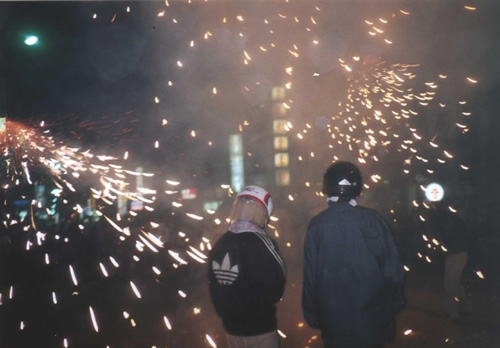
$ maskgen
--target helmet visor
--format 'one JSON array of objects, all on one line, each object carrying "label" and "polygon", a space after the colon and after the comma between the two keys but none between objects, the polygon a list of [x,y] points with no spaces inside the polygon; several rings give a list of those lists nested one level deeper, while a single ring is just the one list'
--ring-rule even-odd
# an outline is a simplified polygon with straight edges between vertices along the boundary
[{"label": "helmet visor", "polygon": [[250,221],[254,223],[259,227],[264,228],[266,224],[267,220],[267,211],[265,207],[260,203],[252,198],[246,197],[239,197],[234,202],[230,217],[230,221],[232,222],[235,220],[243,220]]}]

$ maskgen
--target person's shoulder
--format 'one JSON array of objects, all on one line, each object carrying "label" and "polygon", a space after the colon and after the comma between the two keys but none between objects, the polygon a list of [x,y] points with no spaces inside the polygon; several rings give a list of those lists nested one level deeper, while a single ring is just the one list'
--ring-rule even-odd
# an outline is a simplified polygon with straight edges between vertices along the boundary
[{"label": "person's shoulder", "polygon": [[255,232],[246,232],[234,233],[229,231],[220,236],[216,243],[220,243],[243,244],[253,244],[259,242],[259,238],[257,234],[259,233]]},{"label": "person's shoulder", "polygon": [[328,209],[326,209],[313,216],[311,219],[309,223],[309,225],[314,225],[320,223],[328,216]]},{"label": "person's shoulder", "polygon": [[376,210],[372,208],[357,205],[355,210],[359,213],[361,218],[368,220],[381,222],[385,224],[385,221],[381,213]]},{"label": "person's shoulder", "polygon": [[235,233],[227,231],[216,239],[211,249],[210,254],[214,255],[225,252],[227,250],[232,250],[234,251],[243,249],[247,249],[248,246],[251,245],[247,236],[244,236],[249,233]]},{"label": "person's shoulder", "polygon": [[361,213],[364,209],[364,208],[359,209],[358,210],[359,206],[354,207],[350,206],[347,207],[345,204],[339,204],[335,203],[335,204],[330,205],[325,209],[313,217],[310,221],[310,225],[320,224],[325,223],[329,223],[333,220],[335,220],[342,216],[357,214]]},{"label": "person's shoulder", "polygon": [[380,216],[380,213],[374,209],[373,208],[357,205],[355,208],[356,210],[362,214],[364,214],[372,216]]},{"label": "person's shoulder", "polygon": [[247,231],[249,232],[243,232],[235,234],[237,239],[241,241],[248,242],[246,243],[250,242],[250,243],[258,240],[258,235],[257,237],[258,232],[253,232]]},{"label": "person's shoulder", "polygon": [[244,232],[236,234],[234,238],[231,242],[232,245],[238,245],[238,249],[244,252],[249,252],[254,254],[264,250],[271,249],[277,250],[277,245],[275,241],[271,237],[264,233],[254,232]]},{"label": "person's shoulder", "polygon": [[253,245],[258,244],[259,246],[263,242],[275,244],[275,242],[270,236],[265,233],[253,232],[246,232],[239,234],[240,236],[240,240],[247,245]]}]

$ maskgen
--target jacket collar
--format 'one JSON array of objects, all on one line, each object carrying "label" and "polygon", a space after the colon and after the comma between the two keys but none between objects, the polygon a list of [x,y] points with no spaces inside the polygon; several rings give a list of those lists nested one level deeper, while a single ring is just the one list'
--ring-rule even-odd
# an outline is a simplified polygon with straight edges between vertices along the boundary
[{"label": "jacket collar", "polygon": [[229,227],[229,231],[233,233],[251,232],[255,232],[263,234],[265,234],[265,230],[261,228],[255,224],[249,221],[237,219],[232,222]]},{"label": "jacket collar", "polygon": [[[339,201],[340,197],[336,196],[331,196],[326,199],[328,203],[328,204],[335,203],[336,203]],[[356,199],[351,199],[348,203],[352,206],[356,206],[358,205]],[[342,203],[342,202],[338,202],[340,203]]]}]

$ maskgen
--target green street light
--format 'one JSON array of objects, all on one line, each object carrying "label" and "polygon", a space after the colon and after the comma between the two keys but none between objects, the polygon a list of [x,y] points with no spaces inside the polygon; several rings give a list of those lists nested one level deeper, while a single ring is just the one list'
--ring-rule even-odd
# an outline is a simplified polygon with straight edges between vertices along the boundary
[{"label": "green street light", "polygon": [[38,36],[34,35],[27,35],[25,38],[24,43],[28,46],[33,46],[37,44],[38,44],[39,40]]}]

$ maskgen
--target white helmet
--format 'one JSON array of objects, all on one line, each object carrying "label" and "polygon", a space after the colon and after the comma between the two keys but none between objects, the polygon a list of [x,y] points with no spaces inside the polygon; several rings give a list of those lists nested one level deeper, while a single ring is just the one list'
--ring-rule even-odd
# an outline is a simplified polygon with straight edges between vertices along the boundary
[{"label": "white helmet", "polygon": [[273,205],[270,194],[262,187],[255,185],[249,185],[239,192],[233,205],[230,218],[231,222],[235,220],[242,220],[251,221],[263,229],[266,225],[268,220],[272,213]]}]

